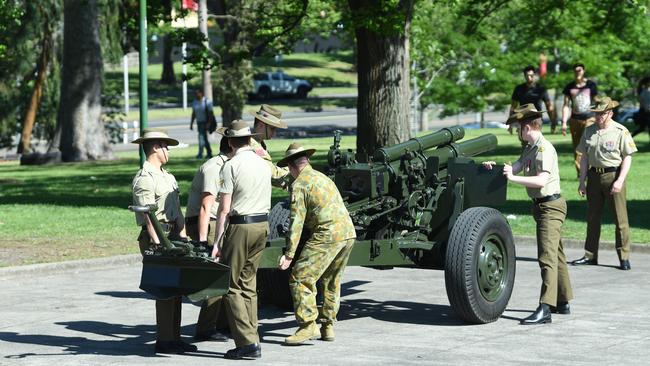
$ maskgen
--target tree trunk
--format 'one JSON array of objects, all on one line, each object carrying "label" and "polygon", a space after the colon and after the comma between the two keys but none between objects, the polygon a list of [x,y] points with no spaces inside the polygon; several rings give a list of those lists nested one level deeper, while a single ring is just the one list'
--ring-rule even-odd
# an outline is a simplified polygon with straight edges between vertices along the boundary
[{"label": "tree trunk", "polygon": [[[163,38],[163,58],[162,71],[160,83],[162,84],[171,85],[176,83],[176,79],[174,71],[174,63],[172,59],[173,44],[171,34],[166,34]],[[171,16],[172,7],[171,0],[165,0],[163,3],[164,11],[166,16]]]},{"label": "tree trunk", "polygon": [[77,161],[107,159],[113,158],[108,137],[101,116],[101,101],[103,66],[102,54],[100,45],[98,7],[97,0],[64,0],[64,37],[62,71],[61,94],[58,115],[58,130],[56,136],[60,136],[60,145],[61,157],[63,161]]},{"label": "tree trunk", "polygon": [[[358,86],[357,115],[357,158],[361,161],[365,161],[367,156],[372,156],[376,148],[405,141],[410,137],[409,121],[410,75],[409,46],[409,30],[413,4],[413,0],[403,0],[394,11],[405,13],[405,21],[399,25],[399,31],[376,32],[365,27],[362,21],[355,31],[356,39]],[[349,0],[352,13],[360,16],[370,8],[376,9],[382,5],[382,0]]]},{"label": "tree trunk", "polygon": [[21,139],[16,150],[18,154],[27,154],[31,153],[31,147],[30,145],[32,133],[44,86],[46,79],[48,67],[51,55],[52,38],[50,33],[45,33],[43,37],[40,55],[37,70],[38,75],[35,81],[33,90],[23,122],[22,127]]},{"label": "tree trunk", "polygon": [[229,127],[232,121],[237,119],[241,119],[246,98],[250,67],[250,62],[243,60],[239,60],[225,63],[218,71],[215,90],[222,112],[222,122],[224,127]]}]

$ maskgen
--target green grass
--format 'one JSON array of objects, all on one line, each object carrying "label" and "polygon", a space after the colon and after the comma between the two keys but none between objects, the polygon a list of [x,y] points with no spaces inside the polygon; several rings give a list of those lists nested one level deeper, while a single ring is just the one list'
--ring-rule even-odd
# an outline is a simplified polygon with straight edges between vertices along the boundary
[{"label": "green grass", "polygon": [[[314,87],[309,96],[326,97],[333,94],[351,94],[356,93],[356,71],[354,70],[352,53],[348,51],[336,52],[338,53],[321,54],[301,53],[286,55],[282,63],[278,65],[272,58],[257,58],[253,60],[254,71],[265,71],[281,69],[286,73],[293,76],[309,80]],[[188,115],[180,108],[163,108],[156,110],[157,106],[180,105],[182,101],[182,89],[181,84],[182,66],[181,62],[175,62],[174,69],[178,81],[176,85],[164,85],[159,82],[162,70],[162,64],[150,64],[147,69],[150,118],[175,118]],[[297,100],[285,99],[280,101],[288,106],[288,110],[315,110],[339,107],[355,104],[355,100],[349,101],[350,98],[337,98],[322,100],[311,98],[307,100]],[[110,91],[115,95],[121,96],[123,92],[123,72],[120,66],[114,66],[105,70],[105,90]],[[135,111],[129,114],[128,119],[137,118],[137,97],[139,89],[139,83],[138,68],[129,68],[129,86],[131,98],[130,104]],[[193,98],[193,90],[201,87],[201,72],[188,65],[188,74],[190,78],[188,82],[189,100]],[[120,97],[116,104],[123,107],[123,101]]]},{"label": "green grass", "polygon": [[[0,266],[4,266],[106,256],[138,252],[136,241],[138,230],[132,213],[126,209],[131,202],[131,181],[138,168],[138,158],[135,152],[118,153],[118,159],[113,161],[41,166],[19,166],[16,162],[0,163]],[[638,138],[640,153],[634,155],[632,170],[628,180],[628,205],[633,242],[650,243],[650,211],[648,207],[650,193],[644,182],[650,181],[650,147],[646,134]],[[563,234],[567,238],[581,239],[585,237],[586,200],[578,196],[569,138],[556,135],[549,137],[559,152],[563,193],[567,199],[569,210]],[[531,204],[522,187],[510,183],[508,190],[508,203],[500,209],[507,215],[515,215],[516,219],[510,221],[515,235],[534,235],[534,223],[530,215]],[[193,158],[195,145],[187,148],[171,150],[171,161],[167,168],[176,176],[182,192],[181,202],[185,203],[192,177],[201,162]],[[479,157],[477,161],[494,160],[500,162],[515,161],[519,154],[520,148],[516,138],[501,130],[467,130],[467,139],[488,132],[497,134],[500,145],[495,152]],[[327,151],[332,142],[331,138],[301,139],[304,145],[318,149],[313,159],[314,165],[324,165]],[[268,145],[274,160],[280,159],[290,140],[270,140]],[[604,220],[602,240],[614,240],[614,227],[608,214]],[[355,136],[344,136],[342,142],[343,148],[355,148]],[[273,195],[274,202],[285,196],[284,192],[274,188]]]}]

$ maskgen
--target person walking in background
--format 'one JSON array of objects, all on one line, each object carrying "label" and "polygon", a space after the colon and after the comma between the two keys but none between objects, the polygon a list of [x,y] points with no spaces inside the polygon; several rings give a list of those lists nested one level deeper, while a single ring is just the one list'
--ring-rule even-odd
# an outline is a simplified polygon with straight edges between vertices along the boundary
[{"label": "person walking in background", "polygon": [[634,121],[639,127],[632,133],[632,137],[633,137],[642,132],[647,128],[650,137],[650,76],[646,76],[640,80],[639,84],[637,88],[637,95],[639,103],[639,110],[635,116]]},{"label": "person walking in background", "polygon": [[196,121],[198,136],[198,153],[196,156],[197,159],[203,159],[203,150],[206,150],[208,159],[212,158],[212,150],[208,138],[208,122],[210,117],[213,113],[213,105],[211,101],[204,97],[203,91],[198,88],[195,92],[195,99],[192,104],[192,112],[190,126],[190,130],[193,130],[194,121]]},{"label": "person walking in background", "polygon": [[612,120],[613,110],[620,104],[606,96],[590,110],[596,113],[596,124],[586,128],[577,150],[582,154],[580,169],[580,181],[578,191],[581,196],[587,195],[587,235],[585,243],[585,256],[572,262],[573,265],[597,265],[602,213],[606,202],[612,210],[616,228],[615,244],[620,263],[619,269],[624,270],[631,269],[629,258],[630,243],[629,226],[626,202],[626,188],[625,181],[631,167],[633,153],[638,150],[628,130],[622,125]]},{"label": "person walking in background", "polygon": [[580,175],[580,165],[581,153],[577,151],[577,147],[581,139],[584,129],[594,123],[593,113],[589,109],[598,93],[597,86],[594,82],[585,78],[585,66],[579,62],[573,65],[575,80],[566,85],[563,91],[564,97],[564,102],[562,112],[562,134],[566,136],[567,126],[567,121],[570,128],[572,143],[574,151],[574,162],[577,174]]},{"label": "person walking in background", "polygon": [[[516,86],[511,97],[510,115],[514,114],[515,109],[523,105],[530,103],[534,104],[537,110],[542,111],[542,102],[544,103],[550,119],[551,129],[551,134],[555,133],[557,125],[556,113],[553,104],[550,99],[547,89],[542,85],[537,82],[536,77],[535,68],[531,65],[524,67],[523,72],[525,82]],[[512,135],[512,126],[509,126],[508,130]]]},{"label": "person walking in background", "polygon": [[[541,270],[542,284],[539,305],[535,312],[521,321],[522,325],[552,323],[551,313],[570,314],[569,301],[574,299],[561,238],[561,230],[567,214],[567,203],[561,195],[558,159],[554,146],[542,135],[542,112],[538,111],[533,104],[526,104],[516,109],[506,123],[515,125],[520,140],[528,142],[519,159],[512,166],[504,164],[503,173],[509,181],[524,186],[533,203],[532,211],[536,224],[536,233],[539,265]],[[482,163],[488,169],[492,169],[493,162]],[[518,172],[523,172],[523,177],[517,176]]]}]

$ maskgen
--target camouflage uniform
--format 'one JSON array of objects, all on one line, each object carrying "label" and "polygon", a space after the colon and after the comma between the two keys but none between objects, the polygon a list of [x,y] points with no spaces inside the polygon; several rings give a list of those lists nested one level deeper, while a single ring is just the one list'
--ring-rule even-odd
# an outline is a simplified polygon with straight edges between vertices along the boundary
[{"label": "camouflage uniform", "polygon": [[319,317],[316,301],[316,283],[320,277],[325,298],[319,320],[324,323],[334,323],[339,308],[340,286],[341,277],[348,260],[356,235],[352,221],[335,184],[326,176],[307,165],[292,184],[291,203],[291,221],[290,234],[287,240],[286,256],[293,258],[296,252],[303,228],[309,229],[311,234],[294,266],[290,276],[290,283],[296,318],[301,325],[313,322]]},{"label": "camouflage uniform", "polygon": [[285,167],[279,167],[273,163],[272,159],[270,155],[266,149],[264,142],[258,142],[255,138],[251,138],[250,146],[256,154],[264,159],[268,163],[272,173],[271,180],[271,184],[276,187],[285,189],[287,182],[290,178],[289,169]]}]

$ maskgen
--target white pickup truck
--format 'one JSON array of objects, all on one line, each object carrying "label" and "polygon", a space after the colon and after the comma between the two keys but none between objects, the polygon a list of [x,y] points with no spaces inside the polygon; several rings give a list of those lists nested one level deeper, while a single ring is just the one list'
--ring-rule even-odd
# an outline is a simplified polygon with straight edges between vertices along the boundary
[{"label": "white pickup truck", "polygon": [[294,96],[301,99],[306,98],[308,94],[312,89],[311,84],[307,81],[302,79],[298,79],[290,76],[281,71],[276,72],[270,72],[256,73],[254,76],[254,90],[248,94],[251,98],[266,99],[277,96]]}]

